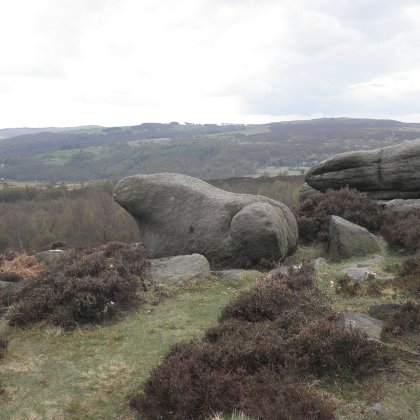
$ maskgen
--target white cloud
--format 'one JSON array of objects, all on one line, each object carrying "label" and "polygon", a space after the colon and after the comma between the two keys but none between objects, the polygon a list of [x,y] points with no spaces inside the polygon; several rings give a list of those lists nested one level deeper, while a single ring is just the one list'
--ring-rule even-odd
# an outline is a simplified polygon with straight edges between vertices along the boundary
[{"label": "white cloud", "polygon": [[414,116],[418,113],[415,102],[420,78],[420,8],[416,1],[308,0],[143,0],[15,0],[0,4],[0,112],[2,126],[103,124],[108,125],[137,124],[145,121],[248,122],[323,116],[359,115],[368,116]]}]

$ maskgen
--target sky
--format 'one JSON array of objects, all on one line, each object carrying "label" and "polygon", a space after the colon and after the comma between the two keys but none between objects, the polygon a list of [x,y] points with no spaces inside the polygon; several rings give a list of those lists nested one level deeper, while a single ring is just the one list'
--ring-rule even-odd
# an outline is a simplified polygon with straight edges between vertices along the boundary
[{"label": "sky", "polygon": [[389,118],[410,122],[420,122],[420,0],[114,0],[0,0],[0,128],[19,127],[72,126],[96,124],[107,126],[134,125],[145,122],[250,123],[329,117]]}]

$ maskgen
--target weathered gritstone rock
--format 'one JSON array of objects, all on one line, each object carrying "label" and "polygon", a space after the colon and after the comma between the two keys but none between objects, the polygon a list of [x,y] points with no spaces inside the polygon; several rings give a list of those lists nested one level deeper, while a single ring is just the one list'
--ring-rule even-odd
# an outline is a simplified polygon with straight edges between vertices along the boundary
[{"label": "weathered gritstone rock", "polygon": [[299,188],[299,201],[302,201],[311,196],[319,192],[306,183],[303,183]]},{"label": "weathered gritstone rock", "polygon": [[34,255],[38,262],[40,262],[44,263],[48,265],[55,264],[63,262],[68,261],[71,259],[70,255],[66,252],[62,250],[54,249],[56,250],[50,250],[39,252]]},{"label": "weathered gritstone rock", "polygon": [[294,216],[284,204],[262,196],[226,192],[210,185],[199,179],[179,174],[162,173],[151,175],[137,175],[122,179],[115,187],[114,199],[135,218],[138,224],[143,244],[153,258],[198,253],[213,259],[243,256],[255,259],[264,257],[278,259],[294,252],[297,245],[297,225]]},{"label": "weathered gritstone rock", "polygon": [[386,200],[400,198],[420,198],[420,140],[418,140],[398,145],[375,150],[350,152],[336,155],[312,167],[306,175],[305,180],[311,187],[323,192],[330,188],[337,189],[347,186],[353,187],[362,192],[366,192],[373,198]]},{"label": "weathered gritstone rock", "polygon": [[366,333],[369,339],[374,340],[380,340],[382,331],[384,326],[384,321],[371,317],[365,314],[354,312],[344,312],[341,314],[341,318],[344,325],[359,329]]},{"label": "weathered gritstone rock", "polygon": [[411,212],[415,211],[420,213],[420,199],[394,199],[384,204],[384,208],[399,216],[403,216]]},{"label": "weathered gritstone rock", "polygon": [[366,229],[360,226],[350,222],[338,216],[331,216],[329,235],[330,239],[328,251],[332,260],[340,260],[357,256],[368,255],[380,251],[380,245],[378,239]]},{"label": "weathered gritstone rock", "polygon": [[154,285],[164,285],[170,287],[174,287],[179,286],[193,279],[204,279],[210,277],[210,269],[208,261],[204,256],[197,254],[185,255],[166,258],[154,259],[150,259],[150,266],[144,270],[143,277],[144,285],[148,288]]}]

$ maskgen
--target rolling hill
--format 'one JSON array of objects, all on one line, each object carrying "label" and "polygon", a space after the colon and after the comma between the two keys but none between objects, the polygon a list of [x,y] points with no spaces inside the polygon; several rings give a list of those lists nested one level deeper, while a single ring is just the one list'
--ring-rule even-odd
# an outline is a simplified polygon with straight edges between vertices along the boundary
[{"label": "rolling hill", "polygon": [[0,141],[0,178],[6,181],[74,181],[98,179],[116,179],[136,173],[150,173],[166,171],[183,173],[205,179],[216,179],[238,176],[270,175],[303,173],[306,168],[334,154],[354,150],[381,147],[420,138],[420,124],[406,123],[389,120],[335,118],[304,121],[281,122],[258,125],[181,124],[174,122],[168,124],[150,123],[126,127],[88,127],[62,131],[53,129],[6,138]]}]

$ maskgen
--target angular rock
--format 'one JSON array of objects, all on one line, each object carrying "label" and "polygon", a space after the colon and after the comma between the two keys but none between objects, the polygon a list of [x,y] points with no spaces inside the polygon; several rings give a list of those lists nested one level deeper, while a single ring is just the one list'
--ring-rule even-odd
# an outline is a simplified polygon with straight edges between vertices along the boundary
[{"label": "angular rock", "polygon": [[331,216],[329,234],[330,240],[328,249],[330,257],[335,260],[340,260],[353,257],[366,255],[377,252],[381,250],[378,239],[366,229],[360,226],[350,222],[338,216]]},{"label": "angular rock", "polygon": [[312,264],[316,271],[317,270],[321,268],[327,264],[327,262],[324,258],[320,257],[317,258],[311,261]]},{"label": "angular rock", "polygon": [[138,224],[143,244],[153,258],[198,253],[210,258],[224,258],[243,256],[253,259],[266,258],[278,259],[295,251],[297,244],[297,225],[294,216],[284,204],[262,196],[227,192],[214,187],[199,179],[179,174],[162,173],[151,175],[137,175],[122,179],[115,187],[114,199],[133,216]]},{"label": "angular rock", "polygon": [[341,314],[341,318],[344,324],[351,327],[360,329],[367,334],[368,338],[375,340],[381,340],[381,333],[385,322],[361,313],[351,312],[344,312]]},{"label": "angular rock", "polygon": [[146,289],[153,285],[162,284],[169,287],[175,287],[180,285],[193,279],[203,279],[210,276],[210,270],[208,260],[202,255],[195,254],[191,255],[185,255],[166,258],[154,259],[150,259],[150,266],[145,269],[143,275],[143,279]]},{"label": "angular rock", "polygon": [[12,286],[17,283],[12,282],[0,281],[0,288],[3,288]]},{"label": "angular rock", "polygon": [[38,262],[42,262],[48,265],[55,264],[63,262],[70,260],[70,258],[69,254],[62,250],[54,249],[56,250],[51,250],[39,252],[34,255]]},{"label": "angular rock", "polygon": [[347,186],[353,187],[362,192],[366,192],[372,197],[377,199],[412,198],[420,198],[420,139],[394,146],[367,151],[348,152],[334,156],[312,167],[306,175],[305,180],[311,187],[323,192],[330,188],[337,189]]}]

